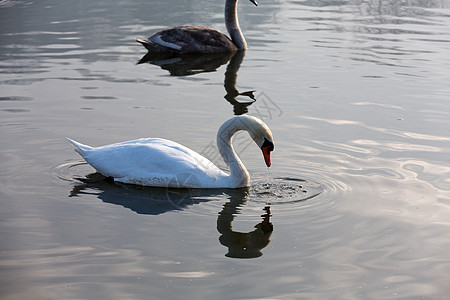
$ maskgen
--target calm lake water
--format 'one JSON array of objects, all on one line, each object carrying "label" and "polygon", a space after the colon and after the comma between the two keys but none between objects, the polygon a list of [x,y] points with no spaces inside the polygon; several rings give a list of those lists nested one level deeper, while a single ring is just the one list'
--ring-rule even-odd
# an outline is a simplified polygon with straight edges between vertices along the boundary
[{"label": "calm lake water", "polygon": [[[0,299],[11,299],[449,299],[450,288],[450,1],[441,0],[391,1],[351,0],[260,1],[258,8],[245,0],[239,3],[240,22],[250,49],[234,56],[202,57],[207,63],[192,59],[139,62],[147,51],[134,41],[166,27],[186,24],[211,26],[224,31],[222,1],[191,0],[149,1],[34,1],[4,0],[0,2],[0,235]],[[243,133],[233,141],[253,180],[249,190],[169,190],[103,183],[82,184],[77,178],[89,176],[94,170],[80,160],[65,137],[96,146],[143,137],[162,137],[182,143],[223,166],[215,147],[215,135],[220,125],[234,114],[248,113],[265,121],[274,133],[275,144],[270,171],[266,168],[259,150]]]}]

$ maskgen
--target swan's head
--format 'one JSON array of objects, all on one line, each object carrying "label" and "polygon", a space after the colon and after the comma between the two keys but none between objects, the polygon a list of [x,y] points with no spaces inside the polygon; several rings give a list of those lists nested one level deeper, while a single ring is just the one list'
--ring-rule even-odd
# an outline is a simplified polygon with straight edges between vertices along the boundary
[{"label": "swan's head", "polygon": [[217,143],[219,147],[219,151],[223,150],[220,145],[223,144],[230,144],[232,135],[238,131],[243,130],[247,131],[252,139],[258,146],[262,151],[265,162],[268,168],[271,164],[270,155],[274,148],[273,139],[271,131],[267,125],[261,120],[255,117],[247,115],[239,115],[241,116],[236,116],[226,121],[219,129],[217,137]]},{"label": "swan's head", "polygon": [[239,117],[244,118],[246,125],[245,131],[246,129],[253,140],[258,146],[262,151],[265,162],[268,168],[271,166],[271,161],[270,157],[271,153],[274,149],[273,139],[271,131],[267,125],[261,120],[255,117],[245,115]]}]

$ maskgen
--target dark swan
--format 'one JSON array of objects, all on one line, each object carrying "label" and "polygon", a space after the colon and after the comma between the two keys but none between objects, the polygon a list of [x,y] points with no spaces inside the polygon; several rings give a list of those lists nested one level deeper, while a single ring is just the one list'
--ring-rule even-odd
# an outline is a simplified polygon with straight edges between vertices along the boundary
[{"label": "dark swan", "polygon": [[[197,26],[181,26],[163,30],[150,37],[146,40],[136,39],[136,41],[142,44],[150,52],[183,54],[188,53],[203,53],[226,52],[247,49],[247,44],[239,26],[237,14],[237,4],[238,0],[226,0],[225,9],[225,22],[230,38],[221,32],[213,28]],[[253,4],[257,6],[256,0],[250,0]]]}]

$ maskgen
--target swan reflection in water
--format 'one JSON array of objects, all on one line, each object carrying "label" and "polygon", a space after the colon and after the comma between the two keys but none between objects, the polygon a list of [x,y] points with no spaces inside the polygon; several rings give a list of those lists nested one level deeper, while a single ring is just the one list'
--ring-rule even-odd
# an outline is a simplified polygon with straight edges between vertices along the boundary
[{"label": "swan reflection in water", "polygon": [[139,60],[137,64],[147,63],[158,66],[162,69],[167,70],[171,76],[188,76],[202,73],[215,72],[221,66],[227,63],[234,56],[236,52],[215,53],[199,54],[182,54],[156,53],[149,52]]},{"label": "swan reflection in water", "polygon": [[219,239],[220,243],[228,248],[228,253],[224,256],[235,258],[256,258],[262,256],[261,250],[267,246],[270,242],[270,238],[273,231],[273,226],[270,221],[271,213],[269,206],[264,207],[265,214],[261,215],[263,221],[254,226],[255,230],[248,232],[239,232],[233,230],[232,223],[236,215],[240,214],[240,210],[246,202],[247,198],[238,198],[231,196],[229,202],[225,203],[222,210],[219,214],[217,221],[217,229],[221,234]]},{"label": "swan reflection in water", "polygon": [[[240,50],[240,51],[220,53],[198,54],[187,54],[181,55],[177,54],[157,53],[147,53],[137,64],[149,63],[160,67],[165,70],[169,71],[170,75],[175,76],[187,76],[207,72],[214,72],[221,66],[225,64],[229,61],[225,74],[224,86],[227,94],[224,97],[229,103],[233,105],[234,115],[241,115],[248,112],[248,106],[255,102],[254,90],[250,91],[240,92],[236,88],[238,72],[245,56],[246,50]],[[238,100],[239,95],[246,99],[244,100]]]},{"label": "swan reflection in water", "polygon": [[238,232],[233,230],[232,223],[236,216],[240,214],[247,201],[249,193],[249,188],[233,189],[175,189],[146,187],[112,182],[99,173],[92,173],[83,178],[76,178],[82,182],[75,185],[70,194],[71,197],[87,194],[94,195],[104,202],[121,206],[129,209],[139,214],[158,215],[172,211],[179,211],[187,209],[191,206],[199,203],[223,199],[225,194],[229,201],[224,204],[222,210],[218,213],[217,224],[217,230],[221,235],[219,239],[220,243],[229,249],[225,256],[233,258],[254,258],[262,256],[261,250],[269,244],[271,235],[274,227],[270,221],[271,214],[269,205],[263,208],[262,221],[254,226],[255,230],[248,232]]}]

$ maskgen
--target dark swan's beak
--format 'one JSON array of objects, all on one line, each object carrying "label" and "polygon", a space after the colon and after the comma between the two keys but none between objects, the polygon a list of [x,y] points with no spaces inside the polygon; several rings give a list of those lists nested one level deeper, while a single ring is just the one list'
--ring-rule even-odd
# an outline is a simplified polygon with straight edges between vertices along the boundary
[{"label": "dark swan's beak", "polygon": [[271,166],[271,162],[270,157],[271,151],[273,151],[274,147],[273,143],[265,139],[264,143],[261,148],[266,165],[269,167]]},{"label": "dark swan's beak", "polygon": [[258,2],[257,4],[256,0],[250,0],[250,2],[251,2],[256,6],[258,6]]}]

